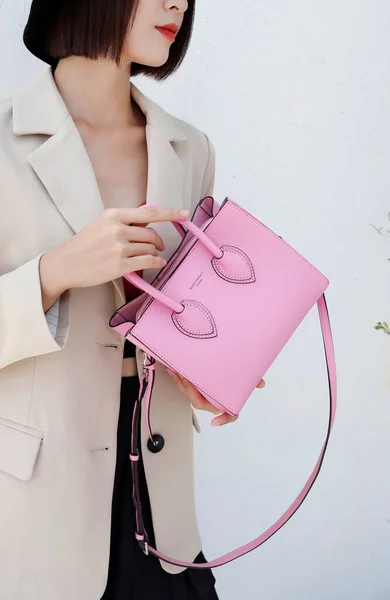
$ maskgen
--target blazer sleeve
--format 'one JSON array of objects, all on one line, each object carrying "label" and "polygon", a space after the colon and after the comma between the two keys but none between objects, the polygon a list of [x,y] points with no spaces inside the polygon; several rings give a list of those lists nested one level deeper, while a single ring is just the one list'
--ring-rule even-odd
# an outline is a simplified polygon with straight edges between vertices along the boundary
[{"label": "blazer sleeve", "polygon": [[70,290],[66,290],[61,296],[59,301],[58,324],[55,335],[52,335],[42,304],[42,296],[39,269],[40,260],[44,252],[14,270],[0,276],[0,369],[23,359],[62,350],[67,342],[71,319]]},{"label": "blazer sleeve", "polygon": [[202,189],[202,198],[209,196],[213,196],[215,180],[216,160],[215,149],[211,141],[208,136],[204,134],[205,135],[208,148],[208,160],[203,180]]}]

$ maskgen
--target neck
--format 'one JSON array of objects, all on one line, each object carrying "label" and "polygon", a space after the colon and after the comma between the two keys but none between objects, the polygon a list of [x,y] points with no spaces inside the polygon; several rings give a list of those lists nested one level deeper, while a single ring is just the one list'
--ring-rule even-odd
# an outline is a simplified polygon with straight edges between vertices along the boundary
[{"label": "neck", "polygon": [[94,60],[76,56],[72,56],[60,60],[54,74],[55,82],[74,121],[94,129],[109,129],[129,127],[139,124],[140,116],[135,104],[131,102],[130,89],[130,72],[131,65],[127,64],[119,67],[111,60],[101,58]]}]

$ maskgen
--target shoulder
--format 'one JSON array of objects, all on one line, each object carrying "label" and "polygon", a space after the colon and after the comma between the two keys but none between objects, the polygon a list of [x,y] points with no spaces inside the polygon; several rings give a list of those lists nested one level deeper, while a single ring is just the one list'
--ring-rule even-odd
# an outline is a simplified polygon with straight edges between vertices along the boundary
[{"label": "shoulder", "polygon": [[176,122],[177,126],[184,131],[191,145],[197,153],[202,154],[205,165],[205,172],[208,169],[215,169],[215,148],[210,138],[209,134],[200,129],[188,122],[170,115],[172,119]]},{"label": "shoulder", "polygon": [[195,126],[187,121],[183,120],[164,110],[167,119],[170,119],[176,130],[183,133],[187,141],[187,145],[191,152],[193,159],[192,165],[194,169],[196,164],[202,177],[202,187],[201,192],[202,196],[212,195],[214,190],[216,162],[216,153],[214,145],[208,133]]},{"label": "shoulder", "polygon": [[214,192],[216,164],[215,148],[208,134],[195,126],[183,120],[171,115],[171,118],[175,120],[176,124],[183,130],[190,141],[190,145],[194,150],[194,163],[198,163],[201,155],[200,177],[202,181],[199,195],[203,198],[207,196],[213,196]]},{"label": "shoulder", "polygon": [[132,84],[133,95],[143,111],[147,114],[147,118],[150,123],[154,123],[174,142],[180,142],[185,141],[188,149],[193,155],[196,160],[204,163],[204,167],[215,160],[215,149],[211,140],[208,134],[189,122],[176,116],[171,113],[150,97],[145,94],[136,86]]},{"label": "shoulder", "polygon": [[[148,122],[157,125],[167,138],[174,143],[177,143],[175,149],[181,156],[181,158],[186,157],[184,161],[187,166],[191,171],[191,179],[198,182],[200,187],[193,192],[196,198],[199,194],[203,197],[212,196],[214,188],[216,161],[215,154],[215,148],[208,134],[189,122],[172,114],[148,96],[147,96],[137,87],[133,83],[132,93],[136,101],[147,116]],[[183,146],[181,150],[181,143]]]},{"label": "shoulder", "polygon": [[198,150],[202,152],[208,157],[211,152],[215,152],[213,145],[208,134],[204,131],[195,126],[189,122],[179,118],[169,113],[166,113],[170,119],[174,122],[177,127],[182,130],[193,145],[197,147]]},{"label": "shoulder", "polygon": [[185,134],[189,142],[188,146],[191,148],[191,152],[193,156],[192,168],[194,169],[196,164],[198,167],[198,174],[202,182],[200,192],[201,197],[213,196],[214,190],[216,163],[215,148],[208,134],[190,123],[171,115],[170,116],[176,124]]}]

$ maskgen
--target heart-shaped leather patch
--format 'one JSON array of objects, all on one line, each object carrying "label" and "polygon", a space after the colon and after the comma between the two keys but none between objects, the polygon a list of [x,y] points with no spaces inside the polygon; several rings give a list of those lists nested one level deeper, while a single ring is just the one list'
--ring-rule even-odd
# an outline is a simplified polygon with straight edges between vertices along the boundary
[{"label": "heart-shaped leather patch", "polygon": [[218,336],[215,322],[209,310],[203,305],[201,303],[194,300],[184,300],[180,303],[185,307],[183,313],[172,313],[172,319],[176,327],[184,334],[190,337],[197,338],[210,338]]},{"label": "heart-shaped leather patch", "polygon": [[214,257],[212,260],[212,265],[217,274],[222,278],[230,282],[239,284],[255,282],[255,274],[253,266],[248,256],[239,248],[227,245],[221,247],[223,254],[222,258],[218,258]]}]

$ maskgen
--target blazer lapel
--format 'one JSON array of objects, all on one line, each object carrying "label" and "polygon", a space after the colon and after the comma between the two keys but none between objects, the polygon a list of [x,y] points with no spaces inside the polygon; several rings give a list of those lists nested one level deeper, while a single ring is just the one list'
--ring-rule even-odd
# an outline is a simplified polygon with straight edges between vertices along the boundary
[{"label": "blazer lapel", "polygon": [[[44,69],[35,80],[15,93],[13,97],[13,130],[16,135],[30,135],[41,134],[49,138],[28,155],[28,160],[61,214],[76,234],[105,209],[92,165],[84,143],[56,85],[50,65]],[[148,175],[146,204],[180,207],[184,205],[184,167],[180,157],[186,136],[173,118],[138,89],[130,82],[131,96],[146,116],[146,133],[148,157]],[[158,223],[152,225],[164,238],[167,254],[173,250],[176,243],[173,226],[169,223]],[[116,301],[117,309],[126,302],[122,278],[111,280],[117,292]],[[148,269],[144,274],[144,278],[150,281],[155,275]]]}]

